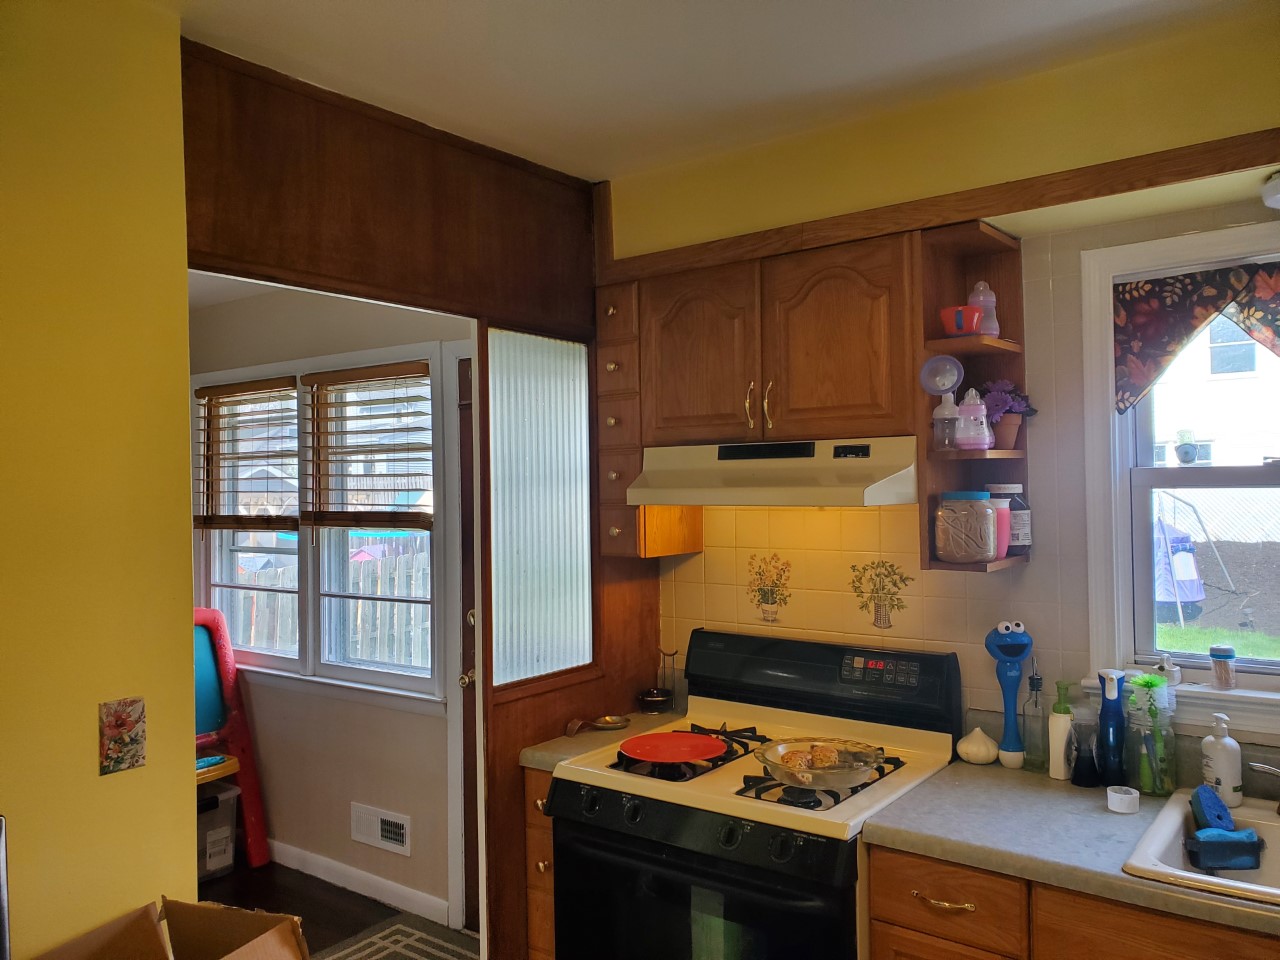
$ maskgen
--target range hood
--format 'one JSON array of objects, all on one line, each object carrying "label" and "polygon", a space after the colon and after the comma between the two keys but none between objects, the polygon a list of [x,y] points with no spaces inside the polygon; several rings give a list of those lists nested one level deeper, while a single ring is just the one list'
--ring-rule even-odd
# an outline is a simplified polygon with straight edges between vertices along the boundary
[{"label": "range hood", "polygon": [[870,506],[917,503],[915,463],[916,440],[913,436],[884,438],[645,448],[642,473],[627,490],[628,505],[779,506]]}]

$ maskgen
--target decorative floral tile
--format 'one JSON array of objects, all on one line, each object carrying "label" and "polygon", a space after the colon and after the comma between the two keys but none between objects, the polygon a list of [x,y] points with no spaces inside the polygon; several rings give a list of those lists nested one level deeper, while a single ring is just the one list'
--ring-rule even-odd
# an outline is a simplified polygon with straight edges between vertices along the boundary
[{"label": "decorative floral tile", "polygon": [[146,753],[146,723],[144,698],[134,697],[99,703],[99,775],[106,775],[145,765]]}]

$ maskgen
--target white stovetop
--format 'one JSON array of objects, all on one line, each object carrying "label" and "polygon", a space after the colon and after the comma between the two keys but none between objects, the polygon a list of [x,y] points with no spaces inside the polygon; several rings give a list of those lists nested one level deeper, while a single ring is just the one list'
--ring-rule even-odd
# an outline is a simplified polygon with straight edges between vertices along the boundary
[{"label": "white stovetop", "polygon": [[951,756],[951,736],[944,734],[691,696],[687,716],[658,727],[651,732],[688,730],[691,723],[714,729],[725,724],[729,730],[752,726],[772,740],[824,736],[856,740],[883,747],[886,754],[905,760],[903,767],[828,810],[814,811],[737,795],[745,776],[764,773],[761,764],[750,753],[690,781],[672,782],[609,768],[617,759],[617,743],[559,762],[552,773],[556,778],[664,801],[831,838],[849,840],[859,833],[866,818],[946,766]]}]

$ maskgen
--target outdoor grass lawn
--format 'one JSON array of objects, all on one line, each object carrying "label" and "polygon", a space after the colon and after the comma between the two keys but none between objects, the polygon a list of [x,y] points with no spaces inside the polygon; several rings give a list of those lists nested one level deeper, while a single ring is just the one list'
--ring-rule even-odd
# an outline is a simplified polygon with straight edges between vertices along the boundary
[{"label": "outdoor grass lawn", "polygon": [[1191,626],[1181,627],[1175,624],[1157,624],[1156,647],[1162,651],[1208,654],[1211,644],[1233,644],[1238,657],[1269,658],[1280,659],[1280,637],[1252,631],[1241,631],[1224,628]]}]

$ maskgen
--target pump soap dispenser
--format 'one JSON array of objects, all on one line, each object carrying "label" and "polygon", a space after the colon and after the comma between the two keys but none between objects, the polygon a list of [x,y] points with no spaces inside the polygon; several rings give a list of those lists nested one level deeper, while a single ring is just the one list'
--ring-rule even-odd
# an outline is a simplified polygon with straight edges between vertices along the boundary
[{"label": "pump soap dispenser", "polygon": [[1102,690],[1096,761],[1103,786],[1125,786],[1124,749],[1126,725],[1125,705],[1122,699],[1124,691],[1124,671],[1104,668],[1098,675]]},{"label": "pump soap dispenser", "polygon": [[1202,740],[1202,764],[1204,783],[1214,790],[1227,807],[1239,807],[1243,800],[1241,751],[1238,742],[1228,734],[1229,717],[1222,713],[1214,713],[1212,734]]}]

